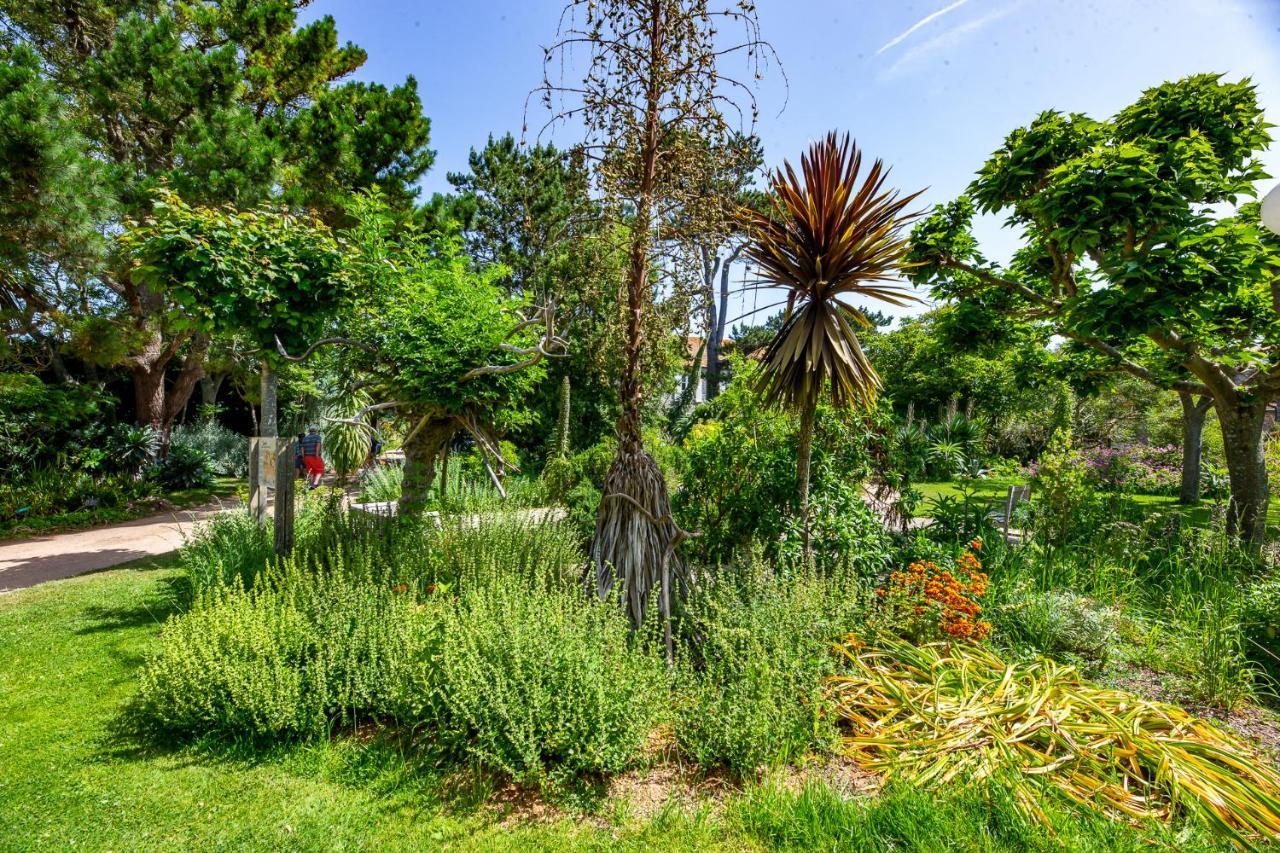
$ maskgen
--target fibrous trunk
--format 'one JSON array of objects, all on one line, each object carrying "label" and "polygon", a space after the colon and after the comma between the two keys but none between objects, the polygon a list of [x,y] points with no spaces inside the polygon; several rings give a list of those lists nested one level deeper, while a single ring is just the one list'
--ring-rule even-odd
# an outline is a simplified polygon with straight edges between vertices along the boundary
[{"label": "fibrous trunk", "polygon": [[[673,592],[683,596],[686,586],[684,568],[675,552],[680,533],[671,515],[667,488],[660,468],[638,440],[624,436],[605,480],[597,524],[590,552],[596,594],[602,599],[618,593],[633,627],[639,627],[644,620],[650,597],[656,592],[667,591],[661,602],[664,617],[669,617]],[[671,590],[673,578],[680,590]]]}]

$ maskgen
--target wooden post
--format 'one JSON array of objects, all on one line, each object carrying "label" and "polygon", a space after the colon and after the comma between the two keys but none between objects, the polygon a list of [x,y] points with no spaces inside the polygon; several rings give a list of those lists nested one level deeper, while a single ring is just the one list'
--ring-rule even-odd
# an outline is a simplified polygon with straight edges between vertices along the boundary
[{"label": "wooden post", "polygon": [[276,456],[274,510],[274,550],[277,555],[285,556],[291,553],[294,542],[294,491],[295,481],[294,462],[296,441],[286,440],[278,443],[278,452]]},{"label": "wooden post", "polygon": [[441,468],[439,492],[440,499],[442,503],[446,496],[447,492],[449,455],[451,442],[446,442],[441,452]]},{"label": "wooden post", "polygon": [[250,468],[250,505],[255,521],[265,525],[268,507],[268,491],[273,483],[277,429],[277,376],[270,364],[264,358],[261,369],[261,414],[258,420],[258,435]]}]

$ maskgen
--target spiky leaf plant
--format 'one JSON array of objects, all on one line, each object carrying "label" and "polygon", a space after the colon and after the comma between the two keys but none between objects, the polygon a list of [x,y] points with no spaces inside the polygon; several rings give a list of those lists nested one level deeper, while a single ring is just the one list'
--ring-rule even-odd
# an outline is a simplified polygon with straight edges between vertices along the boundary
[{"label": "spiky leaf plant", "polygon": [[798,450],[799,497],[802,512],[807,515],[809,472],[814,414],[819,397],[828,388],[835,406],[872,405],[881,381],[861,348],[855,328],[873,325],[852,299],[867,297],[900,306],[916,300],[906,289],[893,284],[909,245],[903,229],[916,216],[905,209],[920,193],[902,194],[886,185],[888,170],[880,159],[863,175],[861,151],[848,135],[832,133],[813,145],[801,161],[801,176],[787,162],[771,176],[774,211],[741,210],[740,218],[751,237],[746,253],[759,272],[758,285],[787,290],[787,310],[783,324],[765,351],[759,386],[768,401],[781,403],[801,413],[801,431]]},{"label": "spiky leaf plant", "polygon": [[830,697],[848,731],[844,741],[848,754],[865,768],[919,785],[975,782],[995,778],[1008,785],[1019,807],[1031,817],[1045,819],[1044,798],[1059,794],[1118,820],[1167,819],[1177,811],[1198,815],[1209,827],[1243,846],[1280,836],[1280,775],[1243,740],[1178,707],[1083,681],[1074,668],[1046,659],[1008,663],[986,648],[968,644],[916,644],[888,636],[870,647],[851,635],[835,647],[843,662],[843,673],[829,679]]},{"label": "spiky leaf plant", "polygon": [[368,395],[358,392],[336,397],[329,401],[325,414],[323,430],[323,446],[330,463],[343,481],[357,471],[368,455],[371,429],[359,416],[369,403]]}]

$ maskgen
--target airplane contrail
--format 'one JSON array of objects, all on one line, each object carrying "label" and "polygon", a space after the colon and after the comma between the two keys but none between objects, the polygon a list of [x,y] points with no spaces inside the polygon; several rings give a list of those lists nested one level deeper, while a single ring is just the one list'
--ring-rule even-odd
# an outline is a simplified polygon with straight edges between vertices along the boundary
[{"label": "airplane contrail", "polygon": [[970,0],[954,0],[956,1],[922,18],[900,34],[886,43],[876,51],[876,55],[881,54],[902,42],[913,33],[937,19],[966,4]]}]

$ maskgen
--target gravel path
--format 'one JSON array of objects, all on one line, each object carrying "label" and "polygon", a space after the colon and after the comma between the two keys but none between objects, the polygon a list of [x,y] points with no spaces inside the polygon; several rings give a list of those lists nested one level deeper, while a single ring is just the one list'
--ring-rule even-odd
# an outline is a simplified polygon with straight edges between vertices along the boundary
[{"label": "gravel path", "polygon": [[212,504],[188,510],[174,511],[116,525],[74,532],[34,537],[22,540],[0,543],[0,594],[29,587],[47,581],[70,577],[107,568],[136,559],[164,554],[178,549],[197,522],[222,511],[224,504]]}]

